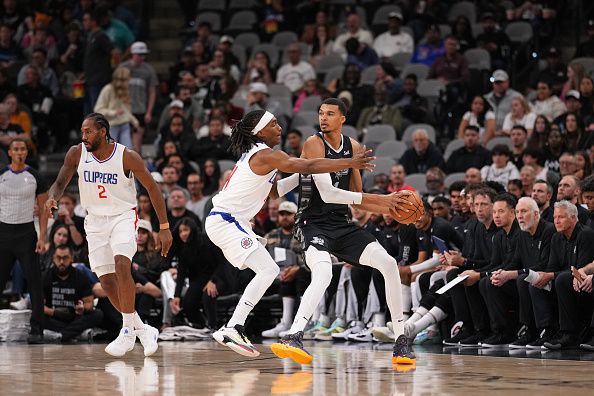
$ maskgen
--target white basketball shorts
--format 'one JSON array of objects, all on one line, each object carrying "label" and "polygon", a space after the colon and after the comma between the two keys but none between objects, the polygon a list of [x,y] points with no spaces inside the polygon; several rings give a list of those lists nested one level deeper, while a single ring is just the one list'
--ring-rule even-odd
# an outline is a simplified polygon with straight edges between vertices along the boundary
[{"label": "white basketball shorts", "polygon": [[100,277],[107,274],[115,272],[115,255],[125,256],[131,260],[137,249],[136,240],[137,214],[136,210],[129,210],[119,215],[111,216],[99,216],[88,214],[85,218],[84,223],[89,250],[89,260],[91,269]]},{"label": "white basketball shorts", "polygon": [[224,212],[220,212],[213,210],[207,217],[205,224],[205,229],[207,234],[211,241],[219,247],[228,261],[234,266],[240,269],[246,269],[245,262],[247,258],[253,251],[257,249],[259,244],[265,245],[265,239],[257,236],[253,231],[249,223],[235,219],[231,214]]}]

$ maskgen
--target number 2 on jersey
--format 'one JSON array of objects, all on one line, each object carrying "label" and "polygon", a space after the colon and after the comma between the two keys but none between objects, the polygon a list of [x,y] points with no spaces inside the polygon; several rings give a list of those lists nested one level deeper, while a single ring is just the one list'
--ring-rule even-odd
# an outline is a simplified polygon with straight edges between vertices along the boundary
[{"label": "number 2 on jersey", "polygon": [[107,198],[106,191],[105,187],[102,185],[97,185],[99,192],[99,198],[104,199],[106,199]]}]

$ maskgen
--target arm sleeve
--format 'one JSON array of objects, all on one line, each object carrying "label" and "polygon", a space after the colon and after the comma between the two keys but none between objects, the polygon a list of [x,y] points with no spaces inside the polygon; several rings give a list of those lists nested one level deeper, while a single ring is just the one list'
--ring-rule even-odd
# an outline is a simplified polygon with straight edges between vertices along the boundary
[{"label": "arm sleeve", "polygon": [[277,189],[279,197],[283,196],[294,189],[299,185],[299,174],[295,173],[290,176],[277,181]]},{"label": "arm sleeve", "polygon": [[344,204],[361,204],[362,200],[362,193],[344,190],[333,186],[331,178],[327,172],[323,174],[312,174],[313,179],[320,194],[320,196],[325,203]]}]

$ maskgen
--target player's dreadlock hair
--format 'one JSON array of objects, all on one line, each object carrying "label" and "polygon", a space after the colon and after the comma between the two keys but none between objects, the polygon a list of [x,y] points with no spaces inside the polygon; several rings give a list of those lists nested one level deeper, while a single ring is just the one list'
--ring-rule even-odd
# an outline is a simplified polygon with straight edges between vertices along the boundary
[{"label": "player's dreadlock hair", "polygon": [[261,140],[252,133],[252,131],[265,113],[265,110],[255,110],[250,112],[239,121],[236,124],[232,131],[230,139],[231,143],[229,149],[235,156],[239,157],[244,153],[250,150],[254,144],[261,142]]},{"label": "player's dreadlock hair", "polygon": [[108,142],[112,141],[116,141],[111,137],[110,132],[110,127],[109,123],[103,114],[99,113],[90,113],[84,118],[86,119],[84,120],[89,119],[93,120],[95,127],[99,129],[104,128],[106,129],[106,138]]}]

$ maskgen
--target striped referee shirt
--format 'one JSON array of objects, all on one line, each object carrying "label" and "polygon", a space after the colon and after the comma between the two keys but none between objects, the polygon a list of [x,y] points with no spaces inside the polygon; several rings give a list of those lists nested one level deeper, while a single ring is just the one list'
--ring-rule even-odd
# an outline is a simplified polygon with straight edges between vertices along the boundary
[{"label": "striped referee shirt", "polygon": [[15,224],[23,224],[33,222],[34,216],[34,208],[36,196],[42,194],[48,190],[47,182],[39,175],[38,171],[28,166],[23,170],[16,172],[8,166],[0,170],[0,223]]}]

